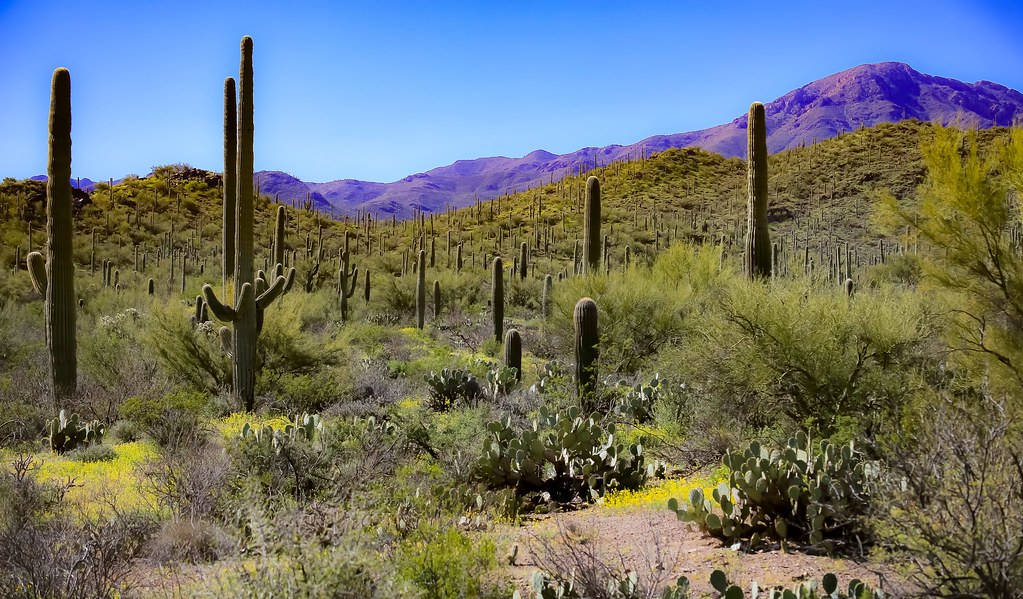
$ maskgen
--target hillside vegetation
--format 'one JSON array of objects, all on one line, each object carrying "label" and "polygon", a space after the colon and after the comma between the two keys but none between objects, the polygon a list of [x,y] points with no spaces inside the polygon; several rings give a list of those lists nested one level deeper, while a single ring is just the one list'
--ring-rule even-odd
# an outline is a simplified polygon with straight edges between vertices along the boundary
[{"label": "hillside vegetation", "polygon": [[[54,73],[50,184],[8,180],[0,184],[0,443],[0,583],[12,596],[421,597],[738,597],[758,579],[782,596],[862,598],[911,595],[1019,598],[1023,582],[1023,475],[1020,421],[1023,378],[1023,263],[1017,190],[1023,187],[1023,132],[1014,128],[966,132],[914,122],[882,125],[766,157],[761,105],[753,105],[750,163],[687,148],[607,166],[491,202],[402,221],[364,214],[342,221],[253,192],[251,182],[251,39],[244,38],[238,96],[230,80],[225,104],[242,134],[225,136],[241,159],[223,176],[176,165],[73,196],[63,173],[70,171],[70,78],[63,69]],[[636,535],[627,516],[613,516],[632,546],[603,546],[557,517],[630,507],[685,523],[677,534],[714,546],[713,561],[655,555],[637,567],[638,550],[664,541],[664,534]],[[236,186],[236,206],[225,223],[222,188]],[[551,513],[559,528],[552,537],[534,523]],[[235,267],[224,277],[225,248]]]}]

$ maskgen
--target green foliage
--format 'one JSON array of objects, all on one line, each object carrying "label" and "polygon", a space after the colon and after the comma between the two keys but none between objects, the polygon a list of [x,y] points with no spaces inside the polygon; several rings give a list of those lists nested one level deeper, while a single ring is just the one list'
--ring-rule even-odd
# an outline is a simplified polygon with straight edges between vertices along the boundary
[{"label": "green foliage", "polygon": [[492,583],[493,572],[497,567],[494,542],[487,537],[471,537],[452,527],[439,531],[428,528],[420,529],[400,546],[396,557],[398,573],[415,586],[419,596],[431,599],[458,599],[464,597],[507,597],[508,592]]},{"label": "green foliage", "polygon": [[117,457],[116,451],[111,447],[104,445],[93,445],[75,449],[67,454],[68,458],[79,462],[88,463],[111,461]]},{"label": "green foliage", "polygon": [[680,520],[696,523],[701,529],[727,542],[746,541],[754,548],[762,538],[778,538],[784,543],[789,540],[823,546],[832,551],[839,542],[851,539],[863,531],[861,517],[867,512],[872,480],[877,478],[876,465],[866,460],[853,444],[838,446],[822,440],[815,446],[804,433],[799,433],[783,447],[769,449],[754,441],[743,453],[727,451],[722,461],[729,470],[729,480],[713,490],[711,498],[706,498],[702,489],[692,489],[687,505],[680,505],[677,499],[669,500],[669,508],[676,512]]},{"label": "green foliage", "polygon": [[841,432],[848,437],[867,434],[895,416],[921,382],[918,374],[938,367],[928,345],[936,339],[935,313],[917,294],[893,289],[860,290],[851,301],[837,285],[822,289],[803,280],[775,282],[768,291],[761,282],[740,282],[723,290],[720,308],[706,315],[696,342],[664,352],[664,364],[672,364],[689,384],[709,399],[709,413],[729,414],[751,426],[779,424],[809,428],[812,433],[827,436]]},{"label": "green foliage", "polygon": [[601,425],[591,417],[585,419],[578,408],[572,408],[564,413],[549,413],[543,407],[529,428],[519,429],[513,427],[510,417],[487,424],[488,437],[476,466],[477,476],[492,488],[513,487],[519,496],[535,491],[548,493],[556,501],[569,501],[576,497],[593,501],[611,489],[639,489],[654,472],[654,464],[646,464],[641,444],[633,444],[627,447],[616,441],[614,424]]},{"label": "green foliage", "polygon": [[128,398],[121,407],[121,417],[133,422],[149,437],[162,447],[172,448],[192,440],[202,433],[202,427],[209,410],[209,397],[203,393],[190,391],[177,391],[156,399],[141,397]]}]

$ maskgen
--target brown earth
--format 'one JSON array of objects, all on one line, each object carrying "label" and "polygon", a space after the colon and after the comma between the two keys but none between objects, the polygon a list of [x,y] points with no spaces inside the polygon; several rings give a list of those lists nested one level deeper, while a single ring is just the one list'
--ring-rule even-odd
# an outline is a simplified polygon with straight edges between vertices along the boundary
[{"label": "brown earth", "polygon": [[690,524],[679,521],[672,512],[661,509],[596,508],[544,517],[519,527],[505,526],[495,530],[499,546],[511,551],[517,545],[518,550],[511,572],[515,584],[526,598],[532,575],[554,548],[564,548],[565,541],[598,556],[606,563],[621,571],[628,569],[636,572],[640,581],[660,588],[685,575],[697,594],[712,592],[709,582],[710,574],[717,569],[723,570],[731,582],[748,590],[754,580],[763,588],[778,585],[791,587],[810,579],[819,580],[828,572],[836,574],[843,589],[854,577],[899,597],[899,585],[890,568],[865,560],[862,564],[852,559],[813,555],[793,550],[784,553],[778,546],[766,550],[749,553],[737,551],[702,533]]}]

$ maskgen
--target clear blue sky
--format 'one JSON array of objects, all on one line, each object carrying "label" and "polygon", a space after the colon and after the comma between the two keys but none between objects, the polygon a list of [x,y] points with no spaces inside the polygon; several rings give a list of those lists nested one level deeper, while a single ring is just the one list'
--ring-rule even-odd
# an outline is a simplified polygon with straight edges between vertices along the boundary
[{"label": "clear blue sky", "polygon": [[48,87],[53,68],[66,65],[72,73],[74,175],[99,179],[147,173],[153,165],[181,162],[215,170],[222,169],[222,83],[225,76],[237,75],[239,38],[247,33],[255,39],[256,169],[282,169],[309,181],[343,178],[390,181],[459,159],[494,155],[519,156],[538,148],[560,153],[586,146],[633,142],[649,135],[693,130],[725,122],[742,113],[752,100],[770,100],[809,81],[865,62],[904,61],[921,71],[971,81],[987,79],[1023,90],[1023,2],[929,0],[925,2],[646,2],[587,0],[579,2],[482,1],[458,3],[324,2],[203,2],[0,0],[0,176],[24,177],[45,172]]}]

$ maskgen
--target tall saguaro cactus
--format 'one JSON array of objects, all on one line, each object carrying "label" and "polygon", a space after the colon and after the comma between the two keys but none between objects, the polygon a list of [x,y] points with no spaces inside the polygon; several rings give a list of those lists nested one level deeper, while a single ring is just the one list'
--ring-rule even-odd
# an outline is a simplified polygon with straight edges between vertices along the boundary
[{"label": "tall saguaro cactus", "polygon": [[294,268],[289,269],[287,276],[281,275],[283,267],[275,268],[272,284],[263,278],[253,279],[254,244],[253,203],[253,98],[252,39],[246,35],[241,41],[240,88],[238,123],[237,169],[235,211],[235,294],[233,307],[221,302],[210,285],[203,285],[203,296],[209,309],[218,320],[232,325],[234,333],[229,335],[226,326],[221,332],[222,339],[230,341],[233,366],[233,390],[236,398],[249,411],[253,410],[257,364],[257,342],[262,329],[264,310],[291,286],[295,272]]},{"label": "tall saguaro cactus", "polygon": [[584,409],[588,411],[593,409],[597,377],[597,361],[599,354],[599,344],[598,311],[596,303],[591,298],[585,297],[579,300],[575,307],[573,316],[575,339],[576,377],[577,392]]},{"label": "tall saguaro cactus", "polygon": [[599,180],[594,176],[590,176],[586,182],[584,213],[584,261],[586,274],[594,274],[599,272],[601,260],[601,220],[600,187]]},{"label": "tall saguaro cactus", "polygon": [[771,245],[769,235],[767,217],[768,195],[768,178],[765,107],[761,102],[754,102],[750,107],[747,126],[748,132],[748,194],[747,229],[745,241],[744,269],[748,278],[770,277],[772,268]]},{"label": "tall saguaro cactus", "polygon": [[272,264],[284,264],[286,214],[284,206],[278,206],[276,214],[275,231],[273,241]]},{"label": "tall saguaro cactus", "polygon": [[438,319],[442,309],[442,303],[441,286],[439,280],[435,280],[433,286],[434,320]]},{"label": "tall saguaro cactus", "polygon": [[551,274],[546,274],[543,283],[541,301],[541,313],[544,320],[548,319],[551,313],[553,298],[553,278]]},{"label": "tall saguaro cactus", "polygon": [[[338,295],[341,318],[341,323],[348,322],[349,305],[348,301],[353,295],[357,285],[358,277],[358,269],[356,266],[349,271],[349,261],[350,255],[348,251],[342,251],[341,265],[338,274]],[[369,301],[369,274],[367,270],[366,277],[365,297],[367,302]]]},{"label": "tall saguaro cactus", "polygon": [[522,372],[521,341],[521,337],[519,333],[516,329],[509,329],[504,338],[504,360],[506,368],[516,368],[516,380],[521,381]]},{"label": "tall saguaro cactus", "polygon": [[426,303],[426,279],[425,275],[426,265],[426,254],[425,250],[420,250],[418,254],[417,261],[416,311],[417,319],[417,328],[422,330],[425,325]]},{"label": "tall saguaro cactus", "polygon": [[223,240],[222,269],[223,293],[227,293],[229,282],[234,273],[235,265],[235,216],[236,208],[237,126],[236,88],[234,78],[228,76],[224,83],[224,166],[223,189]]},{"label": "tall saguaro cactus", "polygon": [[492,293],[491,302],[492,306],[493,328],[496,341],[501,343],[503,335],[504,297],[504,285],[503,262],[501,256],[495,256],[493,260],[492,271]]},{"label": "tall saguaro cactus", "polygon": [[77,384],[76,319],[77,313],[74,284],[72,197],[71,182],[71,89],[70,74],[66,68],[57,68],[52,75],[49,121],[49,150],[47,176],[47,230],[48,240],[45,259],[40,252],[30,252],[27,257],[28,270],[34,287],[45,299],[45,334],[49,357],[52,396],[55,406],[74,396]]}]

